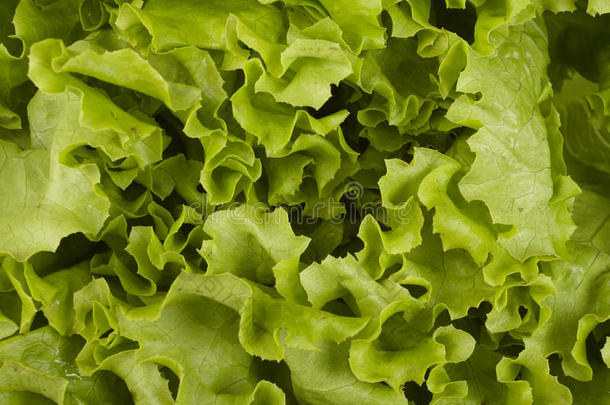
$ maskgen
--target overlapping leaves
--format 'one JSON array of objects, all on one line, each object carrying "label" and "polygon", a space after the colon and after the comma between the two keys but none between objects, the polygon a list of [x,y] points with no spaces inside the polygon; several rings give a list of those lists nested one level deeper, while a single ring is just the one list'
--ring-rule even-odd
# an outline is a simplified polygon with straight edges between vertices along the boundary
[{"label": "overlapping leaves", "polygon": [[234,0],[226,1],[10,0],[0,13],[0,403],[81,404],[376,404],[441,403],[554,404],[607,402],[610,359],[608,294],[610,263],[609,191],[610,75],[608,7],[601,1],[420,1]]}]

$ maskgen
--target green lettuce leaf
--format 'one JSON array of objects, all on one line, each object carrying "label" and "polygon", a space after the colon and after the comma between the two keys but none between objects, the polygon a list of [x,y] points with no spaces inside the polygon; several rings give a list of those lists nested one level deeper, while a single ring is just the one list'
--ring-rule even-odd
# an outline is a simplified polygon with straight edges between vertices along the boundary
[{"label": "green lettuce leaf", "polygon": [[499,47],[496,55],[482,57],[471,52],[468,63],[457,84],[458,91],[479,95],[480,101],[464,94],[457,99],[448,112],[449,119],[478,130],[467,142],[476,155],[471,170],[460,180],[459,189],[468,201],[481,200],[487,205],[494,223],[512,226],[511,230],[500,234],[500,242],[518,261],[533,256],[553,256],[566,254],[565,244],[575,227],[570,221],[568,207],[579,188],[565,175],[565,167],[561,167],[561,153],[555,146],[559,138],[557,112],[547,104],[552,92],[545,70],[548,64],[547,39],[538,22],[531,21],[521,26],[511,27],[507,36],[496,36]]}]

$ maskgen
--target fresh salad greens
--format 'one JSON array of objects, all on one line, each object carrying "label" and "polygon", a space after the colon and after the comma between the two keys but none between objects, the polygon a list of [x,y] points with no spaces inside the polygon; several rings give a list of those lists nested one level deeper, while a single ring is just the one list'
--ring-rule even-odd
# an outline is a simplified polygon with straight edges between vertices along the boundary
[{"label": "fresh salad greens", "polygon": [[448,404],[513,405],[610,404],[610,0],[1,0],[0,23],[0,404],[119,405],[339,405]]}]

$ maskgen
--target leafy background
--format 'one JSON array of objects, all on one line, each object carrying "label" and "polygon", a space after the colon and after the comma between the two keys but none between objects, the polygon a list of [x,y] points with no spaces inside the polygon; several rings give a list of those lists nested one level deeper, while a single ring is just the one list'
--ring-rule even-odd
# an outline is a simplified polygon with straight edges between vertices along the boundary
[{"label": "leafy background", "polygon": [[610,404],[610,133],[610,3],[603,0],[205,0],[3,0],[0,17],[0,404],[61,404]]}]

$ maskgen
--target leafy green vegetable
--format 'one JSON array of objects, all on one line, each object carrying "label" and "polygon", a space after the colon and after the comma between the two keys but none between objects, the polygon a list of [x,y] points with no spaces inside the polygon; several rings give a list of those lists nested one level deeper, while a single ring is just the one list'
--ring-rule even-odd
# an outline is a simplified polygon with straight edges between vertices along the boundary
[{"label": "leafy green vegetable", "polygon": [[610,400],[610,6],[603,0],[205,0],[5,0],[0,10],[0,404],[216,404],[220,405],[437,404],[609,404]]}]

